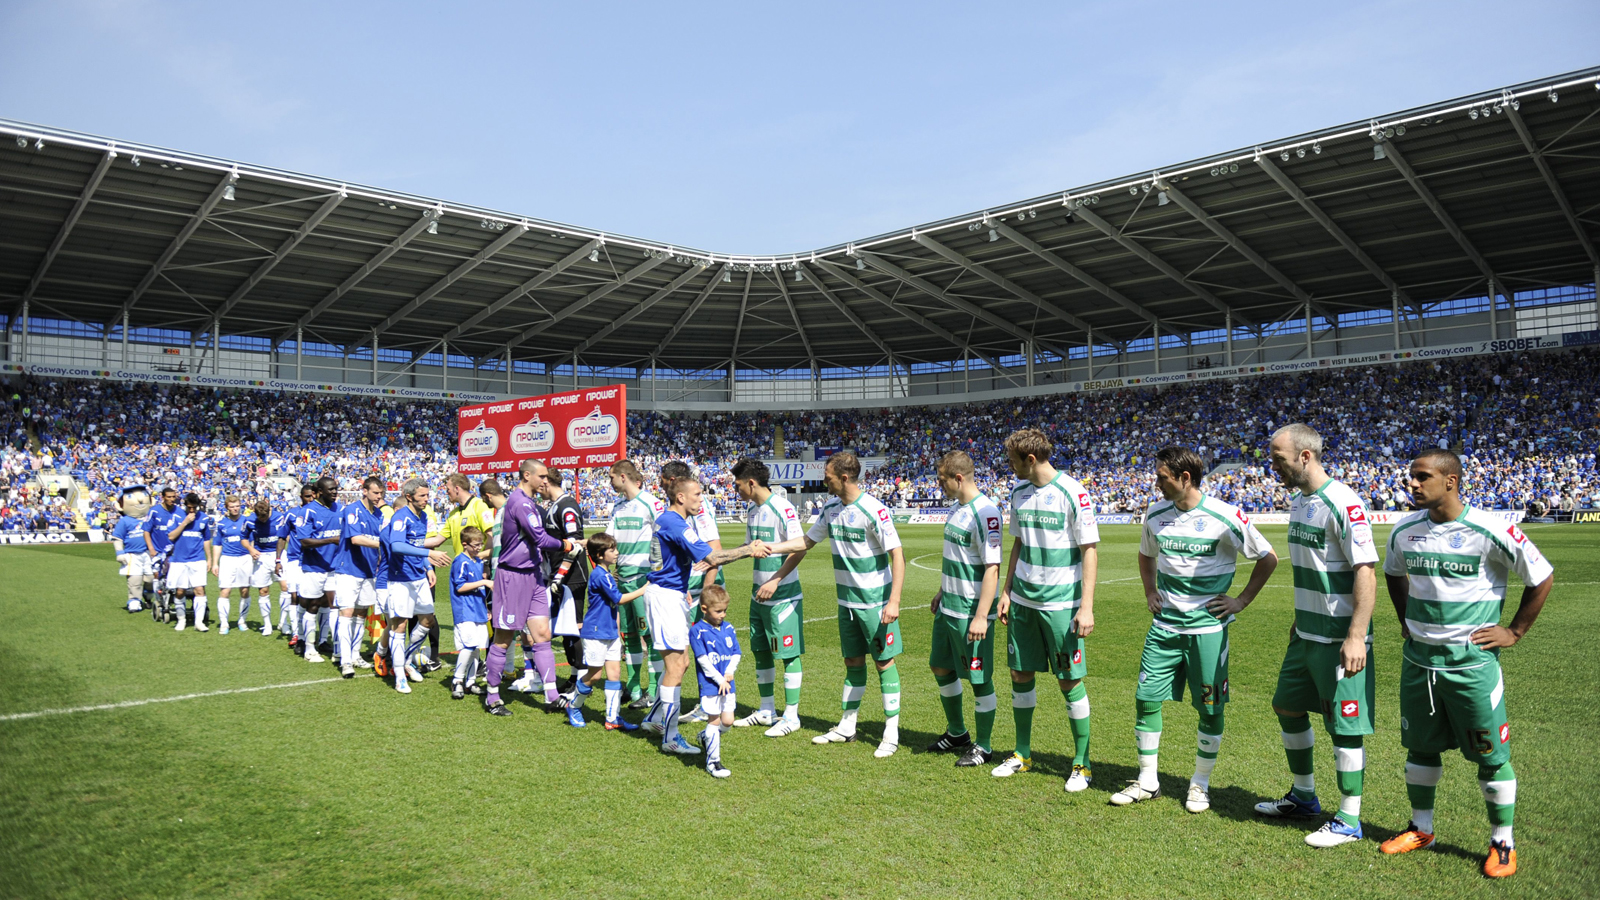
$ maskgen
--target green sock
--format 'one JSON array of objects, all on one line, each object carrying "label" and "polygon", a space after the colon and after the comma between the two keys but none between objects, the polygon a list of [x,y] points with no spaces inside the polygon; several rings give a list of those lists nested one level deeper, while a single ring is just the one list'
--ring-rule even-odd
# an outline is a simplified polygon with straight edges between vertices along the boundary
[{"label": "green sock", "polygon": [[859,710],[866,683],[866,668],[864,664],[860,666],[847,666],[844,693],[842,699],[842,710],[847,711]]},{"label": "green sock", "polygon": [[960,678],[953,673],[943,675],[935,674],[935,679],[939,689],[940,701],[947,719],[947,733],[951,735],[961,735],[966,733],[962,705],[962,687]]},{"label": "green sock", "polygon": [[1442,775],[1442,757],[1439,753],[1428,754],[1412,751],[1408,753],[1405,771],[1408,798],[1412,808],[1412,821],[1422,832],[1433,833],[1433,814],[1436,803],[1437,785]]},{"label": "green sock", "polygon": [[1310,800],[1316,797],[1314,774],[1313,750],[1315,738],[1309,716],[1290,716],[1278,715],[1289,769],[1294,781],[1292,793],[1301,800]]},{"label": "green sock", "polygon": [[1013,681],[1013,709],[1016,737],[1016,754],[1025,759],[1031,758],[1031,731],[1036,698],[1034,681],[1021,682]]},{"label": "green sock", "polygon": [[[631,697],[636,696],[640,693],[643,652],[641,641],[637,634],[630,634],[625,639],[624,661],[627,675],[627,688],[625,696]],[[633,662],[637,658],[641,662]]]},{"label": "green sock", "polygon": [[1511,846],[1510,834],[1514,817],[1516,784],[1514,771],[1509,761],[1498,767],[1490,766],[1480,766],[1479,773],[1480,786],[1484,796],[1489,820],[1493,830],[1492,840],[1503,841]]},{"label": "green sock", "polygon": [[996,715],[996,698],[994,683],[986,680],[974,685],[975,703],[975,741],[979,747],[988,752],[992,752],[992,733]]},{"label": "green sock", "polygon": [[659,683],[658,672],[664,672],[664,659],[660,650],[654,650],[653,645],[648,654],[649,664],[649,674],[645,683],[646,691],[653,695],[657,693]]},{"label": "green sock", "polygon": [[1163,728],[1162,705],[1160,701],[1136,700],[1136,721],[1135,725],[1137,749],[1140,756],[1154,756],[1159,754],[1160,736]]},{"label": "green sock", "polygon": [[1223,706],[1215,706],[1216,712],[1211,714],[1200,713],[1197,731],[1197,745],[1195,773],[1190,782],[1209,791],[1209,780],[1215,766],[1225,722]]},{"label": "green sock", "polygon": [[1361,800],[1364,778],[1364,753],[1362,737],[1358,735],[1335,735],[1331,738],[1335,748],[1338,786],[1341,794],[1340,808],[1336,814],[1339,819],[1351,826],[1359,825]]},{"label": "green sock", "polygon": [[797,709],[800,700],[801,686],[801,677],[803,673],[802,658],[797,656],[785,661],[784,670],[785,676],[784,680],[785,686],[784,690],[786,705],[786,709]]},{"label": "green sock", "polygon": [[880,671],[880,686],[886,718],[898,716],[900,708],[901,691],[897,665],[891,662],[888,667]]},{"label": "green sock", "polygon": [[1090,707],[1085,686],[1080,681],[1073,689],[1062,693],[1068,703],[1069,721],[1075,744],[1073,765],[1089,766],[1090,722]]},{"label": "green sock", "polygon": [[762,709],[775,708],[774,658],[770,652],[757,651],[753,653],[755,665],[757,689]]}]

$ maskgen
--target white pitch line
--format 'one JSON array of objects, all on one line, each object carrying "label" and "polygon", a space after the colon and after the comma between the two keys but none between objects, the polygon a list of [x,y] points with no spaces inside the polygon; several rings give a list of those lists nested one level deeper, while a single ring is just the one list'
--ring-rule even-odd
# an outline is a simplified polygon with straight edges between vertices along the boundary
[{"label": "white pitch line", "polygon": [[11,721],[58,715],[129,708],[158,703],[164,703],[285,688],[306,686],[345,680],[337,677],[289,683],[188,694],[171,697],[124,701],[115,703],[76,707],[51,709],[0,715],[0,721]]}]

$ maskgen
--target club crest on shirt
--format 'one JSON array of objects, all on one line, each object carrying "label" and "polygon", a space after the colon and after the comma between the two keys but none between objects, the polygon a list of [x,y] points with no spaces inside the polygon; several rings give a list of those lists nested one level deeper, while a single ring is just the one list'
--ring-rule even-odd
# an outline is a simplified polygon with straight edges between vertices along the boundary
[{"label": "club crest on shirt", "polygon": [[1202,518],[1200,519],[1196,519],[1194,523],[1194,530],[1198,533],[1203,533],[1206,529],[1206,521]]},{"label": "club crest on shirt", "polygon": [[1460,549],[1464,546],[1465,540],[1463,535],[1459,532],[1451,535],[1448,541],[1449,545],[1452,549]]}]

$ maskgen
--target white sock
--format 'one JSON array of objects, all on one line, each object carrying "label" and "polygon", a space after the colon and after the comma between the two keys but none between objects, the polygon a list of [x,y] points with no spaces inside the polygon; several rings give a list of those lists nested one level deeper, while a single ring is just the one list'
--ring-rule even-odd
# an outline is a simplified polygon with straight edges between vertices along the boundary
[{"label": "white sock", "polygon": [[846,736],[855,735],[858,712],[858,708],[843,711],[839,722],[834,730]]},{"label": "white sock", "polygon": [[481,663],[479,655],[482,651],[478,649],[471,650],[472,657],[470,663],[466,684],[469,685],[475,683]]},{"label": "white sock", "polygon": [[272,605],[268,590],[264,589],[258,593],[258,606],[262,621],[263,628],[270,628]]},{"label": "white sock", "polygon": [[1513,826],[1496,826],[1492,828],[1491,841],[1497,843],[1502,843],[1509,848],[1514,848],[1513,830]]},{"label": "white sock", "polygon": [[407,678],[405,670],[405,637],[400,629],[391,629],[389,646],[390,660],[392,665],[396,683]]},{"label": "white sock", "polygon": [[291,605],[283,612],[293,638],[298,639],[303,638],[304,610],[298,605]]},{"label": "white sock", "polygon": [[[757,685],[772,685],[775,681],[775,668],[762,669],[758,668],[755,673]],[[760,710],[770,714],[776,712],[775,695],[760,696]]]},{"label": "white sock", "polygon": [[204,620],[208,602],[206,595],[202,593],[196,593],[194,600],[194,621],[196,625],[200,625]]},{"label": "white sock", "polygon": [[1434,809],[1429,809],[1423,810],[1413,809],[1411,819],[1416,830],[1426,834],[1434,834],[1434,829],[1433,821],[1434,815]]},{"label": "white sock", "polygon": [[665,730],[664,741],[669,741],[678,736],[677,723],[681,697],[681,685],[671,687],[662,687],[658,689],[659,706]]},{"label": "white sock", "polygon": [[[621,687],[606,687],[605,692],[606,709],[605,716],[607,721],[615,722],[619,714],[622,691]],[[621,682],[608,682],[619,684]]]},{"label": "white sock", "polygon": [[463,649],[458,655],[457,662],[455,667],[453,680],[466,685],[467,673],[475,656],[475,650],[467,649]]},{"label": "white sock", "polygon": [[302,617],[302,638],[310,648],[315,646],[318,634],[318,627],[319,623],[316,611],[304,611]]},{"label": "white sock", "polygon": [[[783,680],[786,692],[792,690],[797,692],[801,689],[803,680],[803,672],[785,672]],[[799,699],[787,705],[784,714],[785,718],[796,724],[799,722]]]},{"label": "white sock", "polygon": [[1159,751],[1161,732],[1135,731],[1136,745],[1139,752],[1138,758],[1138,786],[1148,791],[1154,791],[1159,787],[1158,766],[1159,753],[1150,751]]},{"label": "white sock", "polygon": [[708,764],[720,761],[720,741],[722,730],[721,722],[711,722],[706,725],[704,734],[705,740],[706,760]]},{"label": "white sock", "polygon": [[365,621],[358,612],[357,616],[349,617],[347,629],[348,655],[345,660],[352,665],[361,660],[360,650],[362,642]]},{"label": "white sock", "polygon": [[[1195,773],[1190,783],[1209,791],[1209,779],[1214,769],[1217,760],[1215,756],[1208,758],[1197,754],[1195,764]],[[1197,732],[1199,750],[1214,754],[1219,752],[1221,739],[1221,735],[1208,735],[1202,732]]]},{"label": "white sock", "polygon": [[898,713],[887,716],[885,722],[882,743],[897,746],[899,742],[898,719]]},{"label": "white sock", "polygon": [[222,627],[228,626],[232,621],[230,616],[231,612],[231,598],[227,597],[219,597],[218,604],[218,608]]}]

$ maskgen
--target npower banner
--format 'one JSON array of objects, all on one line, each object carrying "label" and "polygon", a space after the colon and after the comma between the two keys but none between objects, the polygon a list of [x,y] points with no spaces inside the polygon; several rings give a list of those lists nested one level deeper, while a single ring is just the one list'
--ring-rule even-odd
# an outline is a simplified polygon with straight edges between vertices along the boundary
[{"label": "npower banner", "polygon": [[486,474],[514,471],[523,459],[537,459],[554,468],[585,468],[607,466],[626,457],[626,388],[621,384],[463,407],[458,410],[458,470],[463,473]]}]

